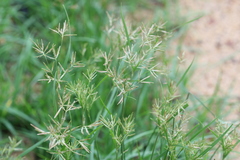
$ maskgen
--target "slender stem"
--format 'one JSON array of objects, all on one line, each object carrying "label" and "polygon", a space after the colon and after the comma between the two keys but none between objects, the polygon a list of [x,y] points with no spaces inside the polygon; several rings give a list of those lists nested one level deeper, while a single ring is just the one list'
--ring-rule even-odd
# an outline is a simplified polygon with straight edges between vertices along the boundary
[{"label": "slender stem", "polygon": [[116,160],[118,159],[118,152],[119,152],[117,147],[116,150]]},{"label": "slender stem", "polygon": [[[157,125],[154,129],[153,133],[151,135],[146,146],[146,148],[148,148],[147,147],[150,143],[151,140],[157,129]],[[145,153],[145,151],[147,150],[145,149],[142,154],[142,159],[144,157]]]},{"label": "slender stem", "polygon": [[124,160],[125,159],[124,148],[124,139],[121,145],[121,152],[122,152],[121,156],[121,160]]},{"label": "slender stem", "polygon": [[[124,97],[123,98],[123,104],[122,102],[120,107],[122,108],[121,114],[121,118],[120,118],[123,123],[124,116],[125,108],[126,101]],[[125,158],[124,147],[125,149],[124,144],[124,139],[122,140],[121,149],[121,160],[124,160]],[[121,134],[124,135],[124,130],[125,129],[121,128]]]},{"label": "slender stem", "polygon": [[157,135],[154,146],[153,145],[153,150],[151,156],[151,160],[153,159],[153,157],[156,145],[157,145],[157,140],[158,142],[159,135]]}]

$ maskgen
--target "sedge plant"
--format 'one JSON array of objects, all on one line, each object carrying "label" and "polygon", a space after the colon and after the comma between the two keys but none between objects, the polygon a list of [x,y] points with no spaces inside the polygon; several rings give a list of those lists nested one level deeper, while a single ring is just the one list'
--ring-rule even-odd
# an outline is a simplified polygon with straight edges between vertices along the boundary
[{"label": "sedge plant", "polygon": [[[160,24],[155,24],[148,26],[133,27],[126,21],[122,15],[121,20],[116,20],[109,15],[109,24],[106,28],[105,33],[105,48],[92,50],[92,54],[88,56],[88,59],[77,60],[77,53],[73,52],[70,46],[64,47],[64,43],[66,39],[75,35],[70,32],[69,21],[66,21],[55,29],[50,29],[54,34],[58,34],[62,44],[58,45],[44,42],[43,40],[34,42],[34,48],[43,62],[45,75],[42,80],[52,85],[52,97],[55,113],[49,116],[49,120],[44,127],[32,125],[38,133],[38,135],[45,136],[44,140],[48,142],[48,147],[40,147],[52,155],[48,159],[119,159],[123,160],[128,159],[160,159],[164,160],[187,159],[212,159],[217,153],[221,153],[221,159],[225,159],[233,149],[239,142],[237,131],[238,125],[223,125],[219,119],[215,115],[212,121],[205,123],[197,122],[194,127],[190,128],[188,124],[193,119],[188,113],[189,106],[187,97],[179,93],[178,86],[189,70],[188,68],[178,82],[170,77],[170,68],[164,56],[164,46],[169,34],[164,30],[164,26]],[[71,79],[71,75],[77,72],[83,73],[78,79]],[[96,62],[93,64],[88,62],[92,61]]]}]

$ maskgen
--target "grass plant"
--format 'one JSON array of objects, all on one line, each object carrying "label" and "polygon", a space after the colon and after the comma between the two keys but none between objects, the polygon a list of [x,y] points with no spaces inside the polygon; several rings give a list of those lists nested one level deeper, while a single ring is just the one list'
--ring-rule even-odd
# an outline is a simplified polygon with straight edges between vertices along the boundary
[{"label": "grass plant", "polygon": [[[25,2],[25,9],[17,0],[15,3],[1,2],[4,7],[9,8],[13,5],[12,12],[26,9],[27,11],[4,20],[2,23],[10,25],[9,30],[22,28],[23,42],[12,35],[8,36],[8,31],[5,27],[0,28],[3,32],[0,37],[6,41],[12,39],[21,44],[12,44],[22,51],[15,55],[13,50],[7,50],[17,57],[14,61],[1,53],[1,87],[8,96],[1,96],[1,117],[0,121],[1,133],[1,144],[0,159],[25,159],[32,151],[37,159],[55,159],[64,160],[85,159],[98,160],[159,159],[165,160],[186,159],[213,159],[220,154],[220,159],[226,159],[239,142],[238,123],[230,123],[222,121],[220,116],[213,112],[211,106],[205,104],[196,96],[186,92],[186,84],[192,64],[183,72],[178,71],[181,60],[177,61],[170,56],[166,55],[166,46],[171,34],[172,28],[176,28],[176,24],[167,26],[161,23],[135,25],[126,20],[124,12],[115,14],[104,12],[108,9],[110,1],[69,1],[63,8],[55,1],[51,2],[43,0],[38,4],[45,7],[43,14],[32,18],[24,14],[38,12],[34,9],[35,2]],[[21,138],[28,137],[32,144],[27,146],[22,142],[9,137],[9,144],[6,137],[10,135]],[[137,8],[136,0],[123,2],[121,10],[128,6],[132,8]],[[162,7],[169,7],[169,1],[160,1]],[[26,17],[26,25],[19,25],[20,21]],[[13,152],[19,149],[19,144],[22,149],[17,155]],[[54,9],[49,9],[50,5],[55,5]],[[82,10],[82,14],[78,15],[78,9]],[[13,17],[15,24],[10,23]],[[34,29],[30,29],[30,25],[34,25]],[[2,44],[7,48],[11,45]],[[112,1],[112,5],[118,4]],[[35,22],[39,20],[42,24]],[[33,54],[31,47],[35,50]]]}]

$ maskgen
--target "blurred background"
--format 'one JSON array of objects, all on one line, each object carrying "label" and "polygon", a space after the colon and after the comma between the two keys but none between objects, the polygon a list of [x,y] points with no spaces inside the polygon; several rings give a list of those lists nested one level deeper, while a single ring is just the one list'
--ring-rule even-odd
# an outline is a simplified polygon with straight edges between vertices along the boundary
[{"label": "blurred background", "polygon": [[240,93],[239,86],[240,88],[240,77],[239,73],[240,63],[240,20],[238,16],[240,12],[240,1],[236,0],[218,0],[204,1],[198,0],[194,1],[190,0],[183,0],[179,1],[185,14],[189,15],[199,13],[205,15],[198,20],[191,23],[189,28],[182,43],[183,50],[186,54],[186,61],[194,57],[195,61],[195,68],[189,84],[189,90],[195,94],[210,97],[217,95],[214,97],[221,97],[223,103],[227,102],[229,106],[221,109],[222,115],[231,112],[225,119],[238,121],[240,117],[239,97]]}]

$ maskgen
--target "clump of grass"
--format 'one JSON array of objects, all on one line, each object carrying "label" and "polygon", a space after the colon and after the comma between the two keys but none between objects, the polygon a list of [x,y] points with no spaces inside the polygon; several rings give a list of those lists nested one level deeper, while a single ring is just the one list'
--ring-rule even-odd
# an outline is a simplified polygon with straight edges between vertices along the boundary
[{"label": "clump of grass", "polygon": [[[183,99],[184,96],[179,94],[177,86],[179,85],[189,69],[183,75],[178,82],[173,81],[169,76],[168,66],[163,59],[158,59],[155,57],[164,53],[163,43],[168,36],[161,25],[154,24],[150,26],[142,26],[133,28],[125,22],[123,16],[121,21],[114,21],[110,16],[110,23],[106,32],[106,50],[100,49],[95,51],[94,57],[90,57],[86,61],[76,62],[76,54],[69,49],[66,54],[66,59],[60,59],[59,56],[63,56],[62,49],[63,41],[66,37],[73,36],[68,32],[68,23],[64,21],[63,25],[51,30],[59,35],[62,42],[60,46],[48,43],[45,45],[43,41],[35,42],[35,49],[45,60],[44,64],[45,78],[41,80],[53,84],[53,106],[56,107],[54,116],[49,115],[49,120],[44,129],[35,125],[31,125],[40,133],[37,135],[47,135],[46,139],[49,143],[49,147],[44,149],[51,153],[53,158],[64,159],[77,159],[85,157],[89,159],[154,159],[206,159],[213,157],[218,150],[217,145],[221,145],[223,150],[223,160],[229,154],[239,141],[234,144],[230,142],[230,135],[236,132],[238,125],[233,128],[233,125],[223,128],[223,124],[217,123],[218,117],[206,124],[197,123],[194,128],[189,128],[188,122],[192,119],[187,115],[188,103],[188,99]],[[138,115],[140,111],[136,112],[135,107],[139,106],[142,96],[148,96],[144,113],[144,118],[140,119]],[[69,75],[75,70],[80,71],[83,75],[76,80],[70,80]],[[152,92],[148,93],[141,90],[145,87],[152,87]],[[97,60],[95,65],[89,67],[89,61],[92,59]],[[214,131],[210,129],[214,125],[218,128]],[[149,127],[142,126],[142,124],[149,125]],[[140,122],[136,122],[137,117]],[[215,151],[211,155],[210,151]],[[108,141],[112,138],[112,142]]]},{"label": "clump of grass", "polygon": [[[165,51],[166,41],[170,34],[164,31],[175,31],[179,34],[172,34],[175,38],[182,35],[184,28],[178,26],[185,24],[176,1],[161,0],[155,4],[157,10],[153,9],[152,3],[134,0],[123,2],[120,9],[130,9],[149,6],[151,10],[155,10],[157,16],[155,21],[162,17],[167,24],[139,25],[130,25],[119,12],[117,5],[114,12],[122,16],[120,21],[109,16],[110,21],[104,33],[103,30],[107,18],[105,10],[112,9],[113,3],[105,0],[95,1],[84,0],[78,1],[69,1],[65,4],[69,11],[68,20],[64,22],[65,16],[60,3],[47,0],[35,1],[27,1],[19,0],[18,2],[6,1],[1,1],[1,33],[0,68],[1,72],[0,81],[2,94],[0,98],[1,104],[0,108],[1,112],[0,124],[1,130],[0,159],[28,159],[27,154],[35,149],[35,156],[40,159],[183,159],[215,159],[231,159],[231,153],[235,146],[239,143],[238,124],[227,123],[220,120],[219,113],[215,115],[212,109],[216,106],[220,112],[227,105],[229,96],[215,100],[214,96],[207,104],[197,101],[204,109],[198,108],[189,103],[195,96],[191,95],[186,99],[187,88],[184,88],[184,92],[178,88],[186,85],[191,65],[182,76],[179,76],[177,58],[171,59]],[[28,136],[34,145],[26,149],[21,145],[22,151],[14,157],[15,151],[19,149],[20,142],[12,139],[6,142],[3,138],[10,135],[14,137],[20,133]],[[32,53],[32,44],[35,44],[38,60]],[[32,42],[33,35],[44,39]],[[180,56],[181,43],[176,54]],[[189,110],[193,110],[195,116],[189,115]],[[75,38],[71,31],[78,34]],[[38,83],[36,80],[45,75]],[[212,120],[207,114],[211,112]],[[40,136],[36,136],[35,128]],[[59,21],[64,23],[58,25]],[[48,27],[53,29],[42,29]],[[33,127],[28,126],[30,122]],[[171,60],[174,66],[170,65]],[[176,6],[173,10],[172,6]]]},{"label": "clump of grass", "polygon": [[[88,113],[91,107],[93,102],[97,100],[96,94],[93,87],[90,87],[83,82],[79,80],[75,83],[71,83],[67,84],[66,80],[63,80],[65,76],[71,72],[75,68],[82,67],[81,63],[76,61],[75,54],[72,54],[70,62],[66,67],[62,65],[59,59],[59,55],[61,54],[61,46],[57,47],[53,44],[49,48],[49,43],[45,46],[43,41],[34,43],[35,45],[35,50],[41,55],[37,57],[44,57],[47,61],[51,59],[51,64],[44,64],[45,68],[43,68],[45,75],[46,79],[41,79],[41,81],[54,82],[54,91],[57,96],[53,98],[56,100],[58,105],[57,111],[54,117],[50,116],[50,124],[46,126],[47,131],[41,129],[33,125],[32,125],[39,133],[39,135],[48,135],[49,147],[48,151],[56,157],[64,159],[71,159],[72,154],[83,155],[77,150],[84,150],[89,153],[88,145],[85,141],[88,139],[78,139],[75,135],[78,130],[81,130],[81,134],[85,137],[85,133],[90,134],[87,129],[98,125],[97,123],[89,125],[86,125],[85,118],[85,114],[89,115]],[[78,110],[83,108],[83,116],[82,123],[77,126],[72,126],[71,111]],[[64,21],[62,28],[60,25],[55,29],[50,29],[55,33],[59,34],[61,38],[62,44],[64,38],[68,36],[72,36],[71,34],[67,34],[68,24]],[[74,100],[72,97],[73,95],[77,97]],[[91,81],[91,77],[88,77],[88,80]],[[68,120],[70,117],[70,121]],[[51,67],[47,66],[50,65]]]}]

